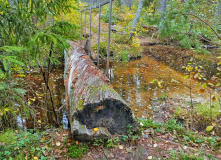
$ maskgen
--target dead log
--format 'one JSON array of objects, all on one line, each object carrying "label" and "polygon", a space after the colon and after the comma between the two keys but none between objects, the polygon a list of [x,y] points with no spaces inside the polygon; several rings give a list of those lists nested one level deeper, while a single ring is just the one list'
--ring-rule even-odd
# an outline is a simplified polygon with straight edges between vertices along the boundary
[{"label": "dead log", "polygon": [[69,121],[71,126],[71,131],[73,135],[73,138],[81,140],[102,139],[108,138],[110,135],[117,134],[122,134],[127,132],[127,125],[133,126],[134,131],[138,129],[138,124],[133,117],[133,114],[130,107],[126,103],[112,87],[112,86],[107,83],[108,79],[104,75],[92,62],[89,57],[85,54],[83,49],[79,48],[77,44],[73,42],[69,42],[71,45],[71,49],[69,49],[68,53],[65,53],[65,66],[64,81],[66,93],[66,103],[68,114]]},{"label": "dead log", "polygon": [[153,42],[141,42],[140,46],[148,46],[159,45],[161,43]]}]

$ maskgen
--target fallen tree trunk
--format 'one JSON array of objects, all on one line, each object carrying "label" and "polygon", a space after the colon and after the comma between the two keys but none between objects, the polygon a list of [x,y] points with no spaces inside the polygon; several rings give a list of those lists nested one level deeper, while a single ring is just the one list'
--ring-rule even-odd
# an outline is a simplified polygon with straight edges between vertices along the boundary
[{"label": "fallen tree trunk", "polygon": [[65,66],[64,81],[66,93],[66,103],[68,114],[69,121],[71,126],[71,131],[75,139],[86,140],[97,139],[101,139],[107,138],[111,135],[116,134],[122,134],[127,132],[127,125],[133,126],[133,130],[137,130],[138,124],[133,117],[133,114],[130,107],[126,103],[112,87],[107,82],[107,78],[103,74],[92,62],[89,57],[85,54],[83,49],[79,48],[77,44],[73,42],[69,42],[71,45],[71,49],[65,55]]}]

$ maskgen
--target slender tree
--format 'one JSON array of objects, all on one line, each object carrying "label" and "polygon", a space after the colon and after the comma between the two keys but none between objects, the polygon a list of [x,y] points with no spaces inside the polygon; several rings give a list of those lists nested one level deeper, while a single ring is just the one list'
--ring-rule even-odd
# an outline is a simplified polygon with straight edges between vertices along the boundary
[{"label": "slender tree", "polygon": [[132,30],[134,30],[138,23],[141,15],[143,5],[144,1],[145,0],[139,0],[139,4],[137,9],[135,18],[133,19],[132,26]]}]

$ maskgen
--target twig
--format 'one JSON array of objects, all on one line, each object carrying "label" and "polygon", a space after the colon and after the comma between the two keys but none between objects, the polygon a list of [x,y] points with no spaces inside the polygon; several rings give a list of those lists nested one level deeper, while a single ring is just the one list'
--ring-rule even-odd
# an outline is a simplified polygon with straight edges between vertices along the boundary
[{"label": "twig", "polygon": [[59,126],[57,120],[57,115],[55,109],[54,103],[53,100],[52,93],[48,84],[47,81],[44,69],[43,68],[40,64],[37,58],[36,58],[38,65],[43,75],[44,80],[47,88],[49,92],[52,105],[53,112],[55,117],[55,120],[57,127]]}]

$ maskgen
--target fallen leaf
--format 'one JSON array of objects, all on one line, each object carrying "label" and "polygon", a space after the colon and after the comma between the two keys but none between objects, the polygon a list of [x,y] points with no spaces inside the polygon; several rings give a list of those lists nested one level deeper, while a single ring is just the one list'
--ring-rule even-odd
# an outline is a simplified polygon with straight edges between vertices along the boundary
[{"label": "fallen leaf", "polygon": [[216,124],[215,120],[214,122],[213,120],[212,125],[215,126]]},{"label": "fallen leaf", "polygon": [[209,126],[206,128],[206,132],[207,130],[208,132],[212,130],[213,128],[213,126]]},{"label": "fallen leaf", "polygon": [[98,128],[94,128],[94,131],[97,132],[98,130]]},{"label": "fallen leaf", "polygon": [[212,97],[212,101],[216,101],[216,96],[214,94]]},{"label": "fallen leaf", "polygon": [[159,87],[162,88],[162,84],[161,86],[162,81],[159,81],[158,84]]},{"label": "fallen leaf", "polygon": [[205,89],[200,89],[199,93],[200,92],[201,93],[205,93]]}]

